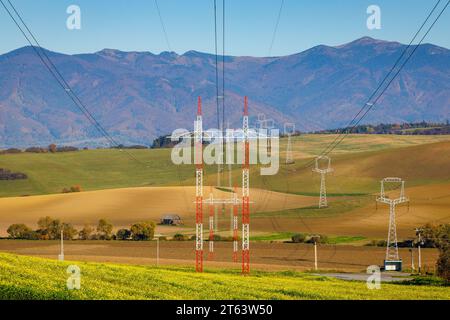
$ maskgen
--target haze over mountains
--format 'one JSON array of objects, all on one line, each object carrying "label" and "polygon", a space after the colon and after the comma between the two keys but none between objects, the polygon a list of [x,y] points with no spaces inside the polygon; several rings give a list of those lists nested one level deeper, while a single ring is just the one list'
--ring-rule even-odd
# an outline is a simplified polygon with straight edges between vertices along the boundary
[{"label": "haze over mountains", "polygon": [[[64,77],[95,117],[119,144],[151,144],[154,138],[180,128],[192,129],[195,116],[197,95],[203,97],[206,127],[217,127],[216,110],[215,55],[191,51],[182,55],[166,52],[157,55],[147,52],[128,52],[107,49],[91,54],[67,55],[47,51],[50,57]],[[295,122],[299,130],[306,131],[345,126],[364,103],[400,55],[405,46],[396,42],[387,42],[366,37],[338,47],[318,46],[294,55],[269,58],[239,57],[226,56],[226,117],[231,126],[240,126],[244,95],[249,95],[251,122],[255,123],[258,114],[263,113],[281,128],[286,121]],[[45,145],[53,142],[87,146],[106,145],[106,141],[79,111],[43,65],[31,47],[24,47],[0,56],[0,147],[15,146]],[[444,121],[450,118],[450,50],[429,44],[423,44],[364,122],[368,123],[418,121]]]}]

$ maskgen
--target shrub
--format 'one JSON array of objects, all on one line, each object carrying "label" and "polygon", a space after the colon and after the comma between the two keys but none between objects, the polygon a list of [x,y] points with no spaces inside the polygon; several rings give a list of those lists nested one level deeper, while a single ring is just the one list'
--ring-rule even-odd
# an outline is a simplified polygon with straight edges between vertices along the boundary
[{"label": "shrub", "polygon": [[62,225],[61,221],[57,219],[54,219],[48,216],[41,218],[38,221],[38,225],[41,232],[47,235],[49,240],[53,240],[61,238],[60,237],[60,233]]},{"label": "shrub", "polygon": [[328,237],[325,235],[308,235],[305,240],[304,242],[307,243],[314,244],[315,240],[317,244],[326,244],[328,241]]},{"label": "shrub", "polygon": [[78,148],[70,146],[61,146],[63,147],[58,147],[56,150],[56,152],[74,152],[79,150]]},{"label": "shrub", "polygon": [[131,230],[127,229],[119,229],[116,234],[116,240],[128,240],[130,239],[132,234]]},{"label": "shrub", "polygon": [[376,246],[381,247],[386,247],[387,245],[387,241],[385,240],[379,240],[378,242],[377,240]]},{"label": "shrub", "polygon": [[70,191],[73,192],[80,192],[82,191],[81,186],[77,185],[70,187]]},{"label": "shrub", "polygon": [[448,282],[450,282],[450,251],[447,247],[446,249],[442,250],[437,261],[437,275],[440,277],[444,279]]},{"label": "shrub", "polygon": [[440,254],[436,264],[436,269],[437,275],[443,278],[448,282],[450,281],[450,247],[449,243],[450,239],[450,224],[446,223],[448,224],[434,225],[428,224],[421,228],[421,232],[423,244],[422,245],[426,247],[433,247],[438,248]]},{"label": "shrub", "polygon": [[25,239],[29,234],[32,230],[27,226],[24,224],[14,224],[10,226],[9,226],[7,230],[7,234],[8,233],[10,238],[15,239]]},{"label": "shrub", "polygon": [[25,232],[23,235],[23,239],[26,240],[39,240],[39,235],[36,231],[30,230],[29,232]]},{"label": "shrub", "polygon": [[67,223],[63,223],[62,226],[63,234],[63,238],[66,240],[73,240],[78,233],[78,232],[71,224]]},{"label": "shrub", "polygon": [[22,150],[15,148],[8,148],[10,149],[2,150],[0,153],[3,154],[14,154],[21,153],[22,151]]},{"label": "shrub", "polygon": [[155,224],[152,222],[141,222],[135,224],[131,226],[131,235],[133,240],[137,241],[141,241],[152,240],[154,237],[154,232]]},{"label": "shrub", "polygon": [[79,233],[79,239],[82,240],[88,240],[92,238],[92,235],[94,231],[92,227],[88,225],[85,225],[81,231]]},{"label": "shrub", "polygon": [[71,186],[70,188],[66,188],[66,187],[62,189],[62,193],[73,193],[82,192],[82,190],[81,186],[77,185],[73,185],[75,186]]},{"label": "shrub", "polygon": [[291,238],[293,243],[304,243],[306,239],[307,238],[305,234],[300,233],[298,234],[294,234]]},{"label": "shrub", "polygon": [[49,150],[39,147],[30,147],[26,149],[25,152],[30,153],[47,153],[48,151]]},{"label": "shrub", "polygon": [[111,238],[113,227],[113,225],[106,220],[104,219],[100,219],[99,221],[96,229],[98,234],[97,235],[97,239],[102,240],[110,240]]},{"label": "shrub", "polygon": [[174,235],[173,238],[174,241],[185,241],[187,240],[187,236],[178,233]]}]

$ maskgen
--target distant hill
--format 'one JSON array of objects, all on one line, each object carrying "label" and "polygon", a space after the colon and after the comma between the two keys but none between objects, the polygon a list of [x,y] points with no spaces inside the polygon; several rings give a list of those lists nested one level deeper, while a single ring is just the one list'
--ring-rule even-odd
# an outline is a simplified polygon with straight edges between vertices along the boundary
[{"label": "distant hill", "polygon": [[363,134],[386,134],[409,135],[450,135],[450,125],[448,121],[445,123],[431,123],[422,121],[424,122],[413,123],[393,124],[384,124],[370,125],[372,124],[354,126],[354,128],[342,128],[330,130],[321,130],[313,133],[320,134],[333,134],[340,133]]},{"label": "distant hill", "polygon": [[[286,121],[295,122],[299,131],[310,131],[343,127],[359,109],[400,55],[405,45],[395,42],[387,42],[366,37],[347,44],[335,47],[321,45],[294,55],[268,58],[240,57],[226,57],[226,91],[227,118],[233,126],[240,126],[243,95],[249,96],[252,124],[259,113],[264,113],[281,128]],[[50,57],[81,99],[105,128],[118,142],[126,145],[137,144],[150,145],[156,137],[170,133],[175,128],[192,129],[197,96],[203,96],[206,127],[215,127],[215,60],[213,55],[192,51],[181,55],[171,52],[164,52],[158,55],[147,52],[124,52],[106,49],[92,54],[66,55],[48,51]],[[0,147],[70,143],[76,146],[106,145],[101,136],[76,108],[37,58],[31,47],[24,47],[0,56]],[[366,123],[396,123],[424,121],[444,122],[450,113],[450,50],[425,43],[418,50],[375,109],[368,115]]]}]

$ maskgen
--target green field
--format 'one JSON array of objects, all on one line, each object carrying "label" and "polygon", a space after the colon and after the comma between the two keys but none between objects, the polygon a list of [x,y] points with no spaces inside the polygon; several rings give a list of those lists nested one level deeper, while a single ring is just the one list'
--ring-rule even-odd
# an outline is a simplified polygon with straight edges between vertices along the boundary
[{"label": "green field", "polygon": [[[28,153],[0,155],[0,168],[26,173],[30,179],[19,181],[0,181],[0,196],[17,196],[59,193],[65,188],[75,185],[80,185],[84,191],[128,187],[153,186],[170,186],[193,185],[194,167],[189,165],[175,166],[170,159],[170,149],[140,150],[130,150],[128,151],[141,162],[137,162],[116,148],[112,150],[85,150],[76,152],[49,154],[32,154]],[[349,135],[333,152],[332,157],[336,172],[329,176],[329,195],[359,195],[375,192],[378,187],[378,172],[367,171],[365,165],[368,159],[375,157],[378,162],[369,167],[383,168],[388,165],[401,169],[406,166],[401,160],[426,153],[419,148],[435,145],[442,141],[444,145],[449,146],[450,136]],[[311,173],[311,167],[304,167],[313,157],[321,152],[337,136],[331,135],[306,135],[293,138],[295,165],[287,166],[283,163],[286,139],[282,139],[280,145],[281,156],[279,173],[275,176],[263,177],[257,174],[252,174],[252,187],[256,187],[284,192],[311,195],[316,195],[319,187],[319,177]],[[426,174],[417,177],[413,175],[408,183],[419,184],[442,180],[442,172],[438,174]],[[215,185],[216,166],[206,166],[205,184]],[[431,158],[427,166],[433,168],[442,162],[444,171],[448,169],[447,158]],[[241,175],[240,165],[234,165],[233,181],[240,181]],[[402,154],[411,150],[410,155],[394,154],[392,150],[403,150]],[[405,174],[415,171],[415,166],[408,169]],[[349,173],[349,166],[354,166],[354,170]],[[412,157],[412,166],[416,163]],[[253,167],[255,173],[259,168]],[[445,154],[445,149],[441,152]]]},{"label": "green field", "polygon": [[[285,272],[273,273],[256,272],[245,277],[234,271],[207,271],[201,274],[195,273],[189,267],[167,267],[161,268],[75,262],[63,262],[5,254],[0,254],[0,299],[145,299],[280,299],[389,299],[450,299],[450,287],[424,285],[382,284],[381,290],[369,290],[364,282],[352,282],[311,275],[306,273]],[[81,268],[81,290],[67,290],[66,285],[67,275],[66,270],[70,264],[75,264]]]}]

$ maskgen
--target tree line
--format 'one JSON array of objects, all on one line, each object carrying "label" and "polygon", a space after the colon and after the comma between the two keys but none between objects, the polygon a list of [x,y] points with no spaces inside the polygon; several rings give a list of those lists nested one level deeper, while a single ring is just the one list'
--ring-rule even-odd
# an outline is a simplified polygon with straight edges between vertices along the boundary
[{"label": "tree line", "polygon": [[[439,135],[450,134],[450,125],[448,119],[445,123],[423,122],[411,122],[398,124],[383,124],[383,123],[375,125],[359,125],[353,128],[350,133],[355,134],[385,134],[408,135]],[[349,130],[346,128],[340,128],[336,129],[323,130],[312,132],[314,134],[336,134],[345,133]]]},{"label": "tree line", "polygon": [[21,149],[15,148],[11,148],[3,150],[0,151],[0,154],[11,154],[24,153],[22,152],[29,153],[51,153],[70,152],[74,152],[80,150],[76,147],[70,146],[58,146],[55,144],[50,144],[49,146],[45,147],[37,147],[35,146],[29,147],[23,150]]},{"label": "tree line", "polygon": [[30,240],[56,240],[60,239],[62,230],[64,240],[124,240],[145,241],[152,240],[154,236],[155,223],[150,221],[136,223],[131,225],[129,229],[121,228],[115,234],[113,231],[114,227],[111,223],[104,219],[100,219],[95,227],[87,224],[79,231],[71,224],[48,216],[39,219],[37,223],[38,229],[34,230],[24,224],[13,224],[8,227],[7,231],[9,239]]}]

